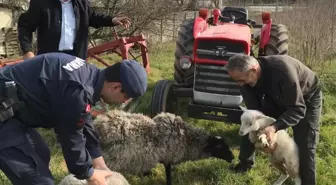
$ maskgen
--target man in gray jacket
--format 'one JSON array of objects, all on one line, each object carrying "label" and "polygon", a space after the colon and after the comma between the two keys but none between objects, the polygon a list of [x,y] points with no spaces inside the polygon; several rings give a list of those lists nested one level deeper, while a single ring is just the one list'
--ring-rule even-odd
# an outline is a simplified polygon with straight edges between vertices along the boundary
[{"label": "man in gray jacket", "polygon": [[[304,185],[316,185],[316,149],[318,141],[319,131],[319,120],[321,115],[322,101],[322,92],[320,86],[319,80],[315,73],[301,62],[289,56],[281,55],[268,56],[256,58],[242,54],[238,54],[230,58],[227,65],[229,75],[242,86],[241,91],[244,101],[248,109],[254,109],[262,111],[266,115],[276,118],[276,121],[270,126],[262,130],[270,140],[276,131],[292,127],[294,132],[294,139],[299,148],[300,166],[300,176]],[[240,148],[239,163],[234,167],[234,171],[239,172],[245,172],[254,166],[254,154],[255,148],[249,141],[247,136],[243,136]]]}]

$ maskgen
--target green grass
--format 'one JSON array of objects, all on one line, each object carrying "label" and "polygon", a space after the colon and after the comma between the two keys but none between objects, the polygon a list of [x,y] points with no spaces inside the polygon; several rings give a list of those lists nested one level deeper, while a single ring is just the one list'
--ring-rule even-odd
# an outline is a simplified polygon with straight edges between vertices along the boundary
[{"label": "green grass", "polygon": [[[257,155],[255,168],[248,173],[244,174],[235,174],[228,170],[229,164],[227,162],[215,159],[209,159],[191,162],[187,162],[176,166],[173,172],[173,184],[184,185],[264,185],[268,185],[275,181],[279,175],[278,171],[271,167],[266,156],[258,151]],[[318,182],[319,185],[330,185],[336,183],[336,118],[335,114],[336,106],[336,99],[335,92],[329,83],[325,89],[323,112],[320,141],[317,158]],[[151,73],[149,76],[148,89],[147,93],[140,99],[140,104],[135,111],[149,114],[149,107],[151,98],[152,90],[156,82],[161,79],[173,79],[174,44],[164,44],[154,50],[150,51]],[[186,110],[179,112],[188,122],[196,127],[203,128],[211,133],[225,137],[232,146],[238,146],[240,139],[238,135],[238,125],[231,125],[220,122],[202,120],[198,120],[186,117]],[[67,174],[67,170],[63,160],[62,153],[58,145],[55,144],[55,134],[50,130],[38,129],[50,147],[52,154],[50,167],[55,178],[56,184]],[[124,174],[132,185],[164,185],[165,181],[165,174],[163,166],[159,164],[153,171],[151,176],[142,178],[128,174]],[[104,56],[104,59],[111,61],[119,60],[119,57],[114,55]],[[10,184],[6,177],[0,173],[0,184]],[[234,162],[238,162],[237,157],[240,150],[234,149],[236,158]],[[288,185],[294,184],[291,180],[287,180],[285,184]]]}]

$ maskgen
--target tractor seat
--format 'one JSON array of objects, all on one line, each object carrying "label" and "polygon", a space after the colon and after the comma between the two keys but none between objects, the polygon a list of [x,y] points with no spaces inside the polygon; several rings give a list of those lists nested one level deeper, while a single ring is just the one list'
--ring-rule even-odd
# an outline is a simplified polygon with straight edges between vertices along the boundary
[{"label": "tractor seat", "polygon": [[230,22],[231,20],[231,15],[234,15],[235,17],[235,23],[242,24],[243,24],[247,25],[248,21],[248,10],[244,8],[236,7],[230,7],[228,6],[224,8],[221,13],[222,15],[222,21],[225,22]]}]

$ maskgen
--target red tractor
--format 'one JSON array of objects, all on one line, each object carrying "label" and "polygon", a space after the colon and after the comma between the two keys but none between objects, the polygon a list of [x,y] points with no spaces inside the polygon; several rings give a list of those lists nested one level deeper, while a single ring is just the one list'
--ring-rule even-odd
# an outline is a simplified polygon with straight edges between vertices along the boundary
[{"label": "red tractor", "polygon": [[[208,18],[208,9],[200,9],[198,18],[192,19],[187,19],[181,25],[176,45],[174,69],[174,81],[164,79],[157,82],[154,88],[151,103],[151,117],[161,112],[169,112],[176,113],[176,101],[178,97],[189,97],[191,100],[188,105],[188,117],[210,120],[223,121],[229,123],[233,123],[240,124],[240,117],[242,113],[240,106],[243,100],[239,87],[229,76],[225,66],[229,58],[235,54],[242,53],[253,56],[270,55],[274,55],[279,54],[284,55],[288,54],[288,32],[286,26],[279,24],[272,24],[272,20],[269,13],[263,12],[261,17],[263,24],[259,25],[248,19],[248,12],[245,8],[231,7],[226,7],[222,10],[216,9],[212,11],[212,16]],[[257,29],[262,30],[257,33]]]},{"label": "red tractor", "polygon": [[[208,18],[208,9],[200,9],[198,18],[192,19],[187,19],[181,24],[178,37],[176,44],[174,70],[174,81],[164,79],[157,82],[154,88],[151,101],[151,116],[153,117],[161,112],[168,112],[179,114],[176,110],[178,104],[176,99],[182,97],[187,97],[191,99],[188,105],[188,116],[194,118],[210,120],[223,121],[230,123],[240,124],[240,117],[242,113],[241,105],[243,101],[238,84],[231,79],[226,69],[226,65],[229,58],[235,54],[242,53],[253,56],[272,55],[280,54],[284,55],[288,54],[288,32],[286,26],[279,24],[272,24],[272,20],[269,13],[262,12],[262,25],[256,25],[254,21],[248,19],[248,12],[245,8],[231,7],[226,7],[222,10],[214,9],[212,13],[212,17]],[[171,165],[166,166],[166,179],[168,185],[172,184],[171,169]],[[261,32],[257,32],[253,28],[259,28]]]}]

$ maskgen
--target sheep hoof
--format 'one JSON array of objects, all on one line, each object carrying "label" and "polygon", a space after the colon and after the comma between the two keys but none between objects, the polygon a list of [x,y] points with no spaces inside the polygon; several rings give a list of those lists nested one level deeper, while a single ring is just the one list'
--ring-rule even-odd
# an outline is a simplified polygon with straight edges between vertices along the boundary
[{"label": "sheep hoof", "polygon": [[268,142],[265,134],[263,134],[259,136],[259,140],[261,141],[261,146],[265,148],[265,147],[269,147],[270,146]]},{"label": "sheep hoof", "polygon": [[264,142],[263,142],[262,145],[262,147],[265,147],[263,148],[267,147],[268,149],[269,145],[266,141],[266,143]]}]

